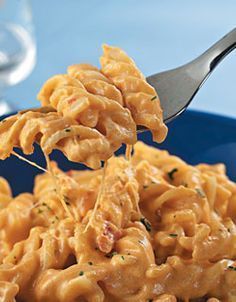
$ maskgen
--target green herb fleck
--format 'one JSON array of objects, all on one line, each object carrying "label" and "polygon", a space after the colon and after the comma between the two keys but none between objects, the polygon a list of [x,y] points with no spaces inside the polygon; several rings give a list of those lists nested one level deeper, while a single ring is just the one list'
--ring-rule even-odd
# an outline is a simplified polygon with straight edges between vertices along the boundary
[{"label": "green herb fleck", "polygon": [[155,259],[157,258],[157,255],[155,250],[153,250]]},{"label": "green herb fleck", "polygon": [[158,98],[157,97],[156,95],[152,97],[151,100],[152,101]]},{"label": "green herb fleck", "polygon": [[79,273],[79,276],[83,276],[84,274],[83,270],[82,272],[81,270]]},{"label": "green herb fleck", "polygon": [[71,129],[70,128],[66,128],[65,131],[66,132],[71,132]]},{"label": "green herb fleck", "polygon": [[151,225],[149,221],[144,217],[143,216],[140,220],[140,221],[145,227],[148,232],[152,231],[151,230]]},{"label": "green herb fleck", "polygon": [[229,270],[236,271],[236,267],[231,265],[226,268]]},{"label": "green herb fleck", "polygon": [[174,173],[175,173],[179,170],[176,168],[174,168],[169,172],[167,174],[169,178],[169,179],[173,181],[174,179]]},{"label": "green herb fleck", "polygon": [[38,210],[38,214],[44,213],[43,212],[43,210],[39,208]]},{"label": "green herb fleck", "polygon": [[111,252],[105,255],[106,258],[111,258],[119,253],[115,252],[117,251],[112,251],[114,252]]},{"label": "green herb fleck", "polygon": [[41,204],[46,207],[49,211],[52,211],[51,207],[46,203],[44,202]]},{"label": "green herb fleck", "polygon": [[195,189],[197,193],[201,198],[205,198],[206,197],[203,191],[201,190],[203,189],[197,188]]},{"label": "green herb fleck", "polygon": [[63,196],[64,201],[66,204],[66,205],[70,206],[70,200],[67,196]]},{"label": "green herb fleck", "polygon": [[93,264],[93,262],[89,261],[88,263],[91,267]]},{"label": "green herb fleck", "polygon": [[55,219],[58,220],[59,220],[59,218],[56,214]]},{"label": "green herb fleck", "polygon": [[124,260],[125,260],[124,256],[122,254],[121,259]]},{"label": "green herb fleck", "polygon": [[169,236],[174,238],[175,237],[179,236],[178,235],[174,233],[170,233]]}]

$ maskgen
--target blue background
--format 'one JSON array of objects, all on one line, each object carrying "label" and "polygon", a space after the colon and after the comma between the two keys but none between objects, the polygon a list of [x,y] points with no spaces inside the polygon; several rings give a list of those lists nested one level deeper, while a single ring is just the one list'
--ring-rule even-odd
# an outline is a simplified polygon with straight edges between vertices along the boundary
[{"label": "blue background", "polygon": [[[33,13],[38,50],[37,64],[33,72],[26,80],[11,88],[7,92],[7,98],[22,108],[38,105],[36,95],[42,84],[47,78],[56,73],[63,73],[68,65],[79,62],[89,62],[98,65],[98,58],[101,53],[101,43],[108,43],[122,47],[133,57],[145,75],[176,67],[194,58],[229,31],[236,26],[236,1],[204,0],[193,1],[185,0],[148,0],[144,1],[132,0],[91,0],[87,1],[73,0],[32,0]],[[236,56],[234,51],[217,69],[203,87],[191,105],[192,108],[236,116],[236,95],[235,90],[236,80]]]}]

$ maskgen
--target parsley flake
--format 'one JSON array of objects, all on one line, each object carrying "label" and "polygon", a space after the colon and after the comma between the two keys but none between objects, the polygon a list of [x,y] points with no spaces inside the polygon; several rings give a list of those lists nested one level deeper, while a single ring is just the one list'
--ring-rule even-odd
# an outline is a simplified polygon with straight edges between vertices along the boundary
[{"label": "parsley flake", "polygon": [[178,235],[174,233],[170,233],[169,236],[174,238],[178,236]]},{"label": "parsley flake", "polygon": [[226,268],[229,270],[236,271],[236,267],[231,265]]},{"label": "parsley flake", "polygon": [[66,132],[71,132],[71,129],[70,128],[66,128],[65,131]]},{"label": "parsley flake", "polygon": [[152,231],[151,230],[151,223],[144,217],[143,216],[140,220],[140,221],[145,227],[148,232]]},{"label": "parsley flake", "polygon": [[119,254],[115,251],[113,252],[111,252],[105,255],[106,258],[111,258],[116,255]]},{"label": "parsley flake", "polygon": [[122,254],[121,259],[124,260],[125,260],[124,256]]},{"label": "parsley flake", "polygon": [[93,262],[89,261],[88,263],[91,267],[93,264]]},{"label": "parsley flake", "polygon": [[84,274],[83,270],[82,272],[81,270],[79,273],[79,276],[83,276]]},{"label": "parsley flake", "polygon": [[151,100],[152,101],[158,98],[157,97],[156,95],[152,97]]},{"label": "parsley flake", "polygon": [[197,193],[199,197],[204,198],[206,197],[203,191],[201,190],[203,189],[197,188],[195,190]]},{"label": "parsley flake", "polygon": [[43,201],[42,206],[44,206],[50,211],[52,211],[51,207],[46,203],[44,202]]},{"label": "parsley flake", "polygon": [[172,170],[167,173],[167,174],[169,178],[169,179],[173,181],[174,179],[174,173],[175,173],[179,170],[177,168],[173,168]]},{"label": "parsley flake", "polygon": [[70,206],[70,199],[66,196],[64,195],[63,197],[64,201],[66,204],[66,205]]}]

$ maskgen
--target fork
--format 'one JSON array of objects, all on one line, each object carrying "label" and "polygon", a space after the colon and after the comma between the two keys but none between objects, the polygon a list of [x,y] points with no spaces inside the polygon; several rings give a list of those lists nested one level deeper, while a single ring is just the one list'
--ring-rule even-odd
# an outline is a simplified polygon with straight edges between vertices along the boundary
[{"label": "fork", "polygon": [[232,50],[236,48],[236,28],[235,28],[213,45],[201,55],[192,61],[184,65],[177,68],[152,75],[147,78],[148,83],[155,88],[159,97],[163,111],[163,116],[165,123],[167,123],[183,113],[189,105],[198,91],[209,76],[216,67]]}]

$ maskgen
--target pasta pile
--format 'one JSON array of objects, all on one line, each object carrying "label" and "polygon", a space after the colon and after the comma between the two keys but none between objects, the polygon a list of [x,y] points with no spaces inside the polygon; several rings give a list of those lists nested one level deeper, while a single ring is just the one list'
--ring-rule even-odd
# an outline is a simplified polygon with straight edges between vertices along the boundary
[{"label": "pasta pile", "polygon": [[89,64],[80,64],[69,66],[67,74],[57,75],[47,80],[37,96],[43,106],[37,110],[28,110],[6,119],[0,125],[0,160],[10,156],[15,146],[21,148],[25,154],[33,153],[33,143],[37,142],[41,147],[44,153],[48,155],[55,149],[62,151],[69,160],[82,163],[93,169],[101,168],[101,162],[109,159],[118,148],[123,144],[133,145],[137,140],[136,131],[136,126],[144,126],[152,131],[154,140],[160,143],[166,137],[167,129],[163,122],[160,104],[156,91],[149,85],[132,60],[120,48],[104,46],[104,54],[101,60],[102,66],[101,70]]},{"label": "pasta pile", "polygon": [[[149,302],[206,301],[210,302],[236,301],[236,185],[226,177],[224,164],[191,166],[166,151],[156,149],[136,141],[136,126],[142,126],[150,130],[155,141],[160,142],[165,139],[167,128],[163,123],[162,112],[157,94],[147,82],[132,60],[121,49],[104,45],[100,70],[88,64],[79,64],[70,66],[67,73],[50,78],[43,86],[38,95],[42,105],[39,109],[28,110],[9,117],[0,123],[0,160],[16,154],[13,148],[21,148],[24,154],[31,154],[34,150],[34,142],[39,144],[46,158],[47,166],[44,172],[35,178],[33,193],[23,193],[13,198],[10,186],[4,178],[0,177],[0,302]],[[60,150],[69,160],[82,163],[96,170],[62,172],[55,162],[50,161],[49,154],[55,149]],[[127,145],[126,156],[116,157],[113,153],[123,144]]]},{"label": "pasta pile", "polygon": [[[0,179],[1,208],[0,213],[1,230],[0,235],[1,250],[0,269],[0,293],[1,301],[49,302],[100,301],[141,301],[187,301],[202,298],[209,301],[234,301],[236,290],[236,264],[234,260],[236,256],[236,227],[234,222],[236,218],[236,185],[226,177],[224,166],[220,164],[211,166],[202,164],[193,167],[165,151],[158,150],[139,142],[134,147],[134,153],[130,161],[123,157],[114,157],[109,160],[106,167],[96,171],[61,171],[54,162],[51,167],[58,181],[61,191],[70,211],[71,217],[65,212],[58,196],[54,178],[47,172],[36,177],[33,194],[25,193],[13,198],[8,184],[4,179]],[[94,211],[103,180],[104,181],[97,211]]]}]

